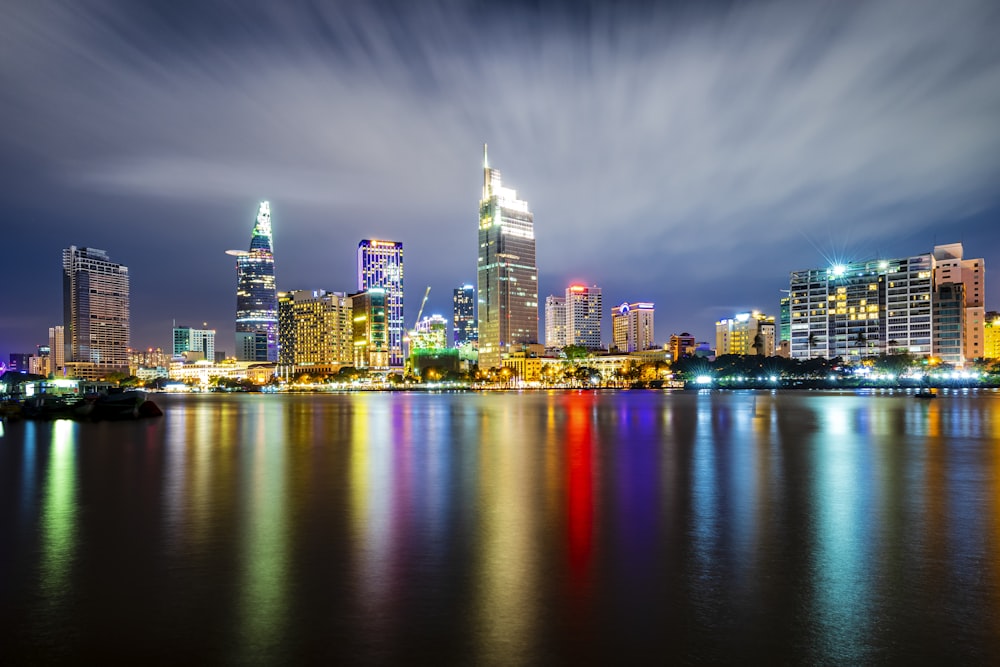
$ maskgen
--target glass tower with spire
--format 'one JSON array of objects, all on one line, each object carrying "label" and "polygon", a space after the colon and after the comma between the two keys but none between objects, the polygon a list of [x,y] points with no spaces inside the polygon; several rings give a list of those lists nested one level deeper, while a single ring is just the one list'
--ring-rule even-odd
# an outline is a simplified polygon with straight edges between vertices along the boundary
[{"label": "glass tower with spire", "polygon": [[[277,361],[277,341],[278,305],[275,281],[270,207],[268,201],[261,201],[259,206],[251,238],[249,251],[231,250],[226,252],[237,257],[237,289],[236,322],[237,349],[254,349],[253,361]],[[260,343],[248,346],[240,342],[252,334]]]},{"label": "glass tower with spire", "polygon": [[484,145],[483,163],[484,179],[482,198],[480,202],[477,302],[478,306],[479,367],[483,370],[500,367],[503,354],[518,350],[521,345],[538,342],[538,319],[537,274],[533,217],[526,202],[517,198],[516,190],[502,186],[500,170],[489,168],[486,145]]}]

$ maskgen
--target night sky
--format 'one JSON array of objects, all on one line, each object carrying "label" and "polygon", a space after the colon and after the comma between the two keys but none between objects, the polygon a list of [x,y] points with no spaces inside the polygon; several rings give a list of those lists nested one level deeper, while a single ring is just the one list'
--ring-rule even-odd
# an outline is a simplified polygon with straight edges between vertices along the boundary
[{"label": "night sky", "polygon": [[452,288],[476,280],[478,200],[482,192],[482,143],[507,184],[530,203],[535,219],[541,303],[574,280],[602,286],[607,311],[625,299],[655,301],[657,343],[682,330],[713,342],[715,319],[753,308],[774,314],[790,271],[841,260],[904,256],[929,251],[935,243],[965,242],[967,256],[986,257],[988,310],[1000,307],[1000,4],[990,0],[892,0],[869,2],[546,3],[377,2],[373,3],[117,2],[6,1],[0,23],[0,158],[4,252],[0,300],[0,360],[47,342],[47,327],[62,323],[61,250],[70,245],[99,247],[130,268],[133,347],[169,346],[171,323],[216,328],[217,348],[233,353],[236,268],[226,249],[248,247],[258,200],[271,201],[278,289],[355,290],[355,250],[361,238],[387,238],[405,243],[406,324],[411,327],[426,285],[433,287],[426,312],[450,316]]}]

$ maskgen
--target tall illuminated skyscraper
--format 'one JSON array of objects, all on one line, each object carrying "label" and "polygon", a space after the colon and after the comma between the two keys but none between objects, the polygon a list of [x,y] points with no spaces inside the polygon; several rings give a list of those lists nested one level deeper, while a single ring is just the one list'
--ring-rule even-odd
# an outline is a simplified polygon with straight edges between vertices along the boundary
[{"label": "tall illuminated skyscraper", "polygon": [[128,352],[130,340],[130,309],[128,268],[111,261],[105,250],[71,246],[63,251],[64,323],[65,361],[88,365],[89,369],[81,367],[77,369],[85,376],[128,366]]},{"label": "tall illuminated skyscraper", "polygon": [[363,293],[376,288],[385,290],[385,314],[387,322],[388,366],[399,367],[404,364],[402,345],[404,329],[403,310],[404,285],[403,280],[403,242],[364,239],[360,242],[358,248],[358,290]]},{"label": "tall illuminated skyscraper", "polygon": [[477,339],[475,312],[475,288],[471,285],[464,285],[453,290],[453,341],[454,347],[462,347],[475,343]]},{"label": "tall illuminated skyscraper", "polygon": [[263,334],[266,338],[266,346],[247,346],[237,343],[238,357],[252,356],[251,361],[277,361],[277,292],[275,282],[273,248],[270,207],[268,201],[262,201],[259,205],[248,251],[230,250],[226,253],[237,257],[237,288],[236,329],[238,342],[248,337],[239,334]]},{"label": "tall illuminated skyscraper", "polygon": [[521,345],[538,342],[538,313],[537,274],[533,217],[526,202],[518,199],[514,189],[503,187],[499,170],[489,168],[486,149],[484,144],[484,183],[479,215],[478,282],[478,311],[479,365],[482,370],[500,367],[502,354],[515,350]]}]

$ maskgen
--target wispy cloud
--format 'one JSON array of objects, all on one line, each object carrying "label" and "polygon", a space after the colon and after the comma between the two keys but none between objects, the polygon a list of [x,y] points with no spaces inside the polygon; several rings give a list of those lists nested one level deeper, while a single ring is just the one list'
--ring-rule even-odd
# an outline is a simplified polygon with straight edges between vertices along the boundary
[{"label": "wispy cloud", "polygon": [[[479,180],[479,146],[489,140],[494,161],[535,209],[541,270],[553,280],[588,267],[645,266],[647,282],[719,276],[720,267],[703,260],[710,252],[730,258],[733,272],[810,238],[829,238],[831,228],[845,231],[861,247],[883,244],[904,226],[912,232],[997,204],[1000,169],[1000,13],[995,3],[976,0],[885,0],[876,2],[769,2],[742,4],[726,11],[661,9],[656,5],[591,5],[587,11],[471,8],[461,3],[296,6],[217,2],[204,9],[156,11],[126,3],[66,5],[27,4],[14,10],[0,40],[4,144],[46,166],[55,182],[77,189],[192,202],[264,194],[310,218],[334,221],[337,234],[360,239],[371,220],[408,243],[415,269],[455,282],[471,279],[471,261],[444,268],[436,242],[473,225]],[[286,253],[312,242],[285,239]],[[559,250],[572,238],[572,254]]]}]

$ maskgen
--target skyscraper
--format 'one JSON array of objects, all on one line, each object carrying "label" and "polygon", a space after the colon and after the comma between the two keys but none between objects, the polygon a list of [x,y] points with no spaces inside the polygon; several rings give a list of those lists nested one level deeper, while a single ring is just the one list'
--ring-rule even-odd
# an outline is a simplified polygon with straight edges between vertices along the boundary
[{"label": "skyscraper", "polygon": [[[240,345],[251,337],[237,335],[237,358],[253,361],[277,361],[277,292],[275,282],[273,249],[270,206],[266,200],[259,203],[255,224],[252,233],[249,251],[230,250],[226,253],[237,257],[237,284],[236,333],[265,334],[266,346]],[[252,354],[253,358],[245,359],[245,354]]]},{"label": "skyscraper", "polygon": [[358,267],[358,290],[363,293],[376,288],[384,290],[385,306],[387,325],[388,365],[394,367],[402,366],[404,362],[402,347],[404,329],[403,312],[404,295],[403,246],[402,242],[364,239],[359,244],[357,253]]},{"label": "skyscraper", "polygon": [[628,353],[650,349],[654,346],[654,304],[649,302],[638,302],[632,303],[624,302],[612,311],[612,324],[613,342],[620,352]]},{"label": "skyscraper", "polygon": [[473,286],[467,284],[453,290],[453,298],[453,343],[456,348],[474,344],[477,339],[477,333],[474,307],[475,303],[475,290]]},{"label": "skyscraper", "polygon": [[50,363],[50,372],[57,375],[63,375],[66,357],[66,350],[64,332],[66,327],[62,326],[54,326],[49,328],[49,345],[51,358]]},{"label": "skyscraper", "polygon": [[66,362],[75,362],[77,374],[85,377],[98,376],[109,370],[127,368],[130,337],[130,312],[128,267],[112,262],[104,250],[71,246],[63,250],[64,336]]},{"label": "skyscraper", "polygon": [[567,288],[565,298],[567,337],[571,344],[585,347],[589,349],[601,349],[601,328],[603,312],[602,289],[596,285],[590,286],[574,284]]},{"label": "skyscraper", "polygon": [[484,182],[479,214],[479,235],[477,283],[479,354],[479,367],[484,370],[501,367],[501,355],[522,345],[538,342],[538,311],[537,274],[533,217],[526,202],[518,199],[514,189],[503,187],[499,170],[489,168],[484,144]]},{"label": "skyscraper", "polygon": [[546,348],[562,349],[570,343],[567,334],[566,307],[566,300],[563,296],[549,295],[545,301],[544,339]]}]

